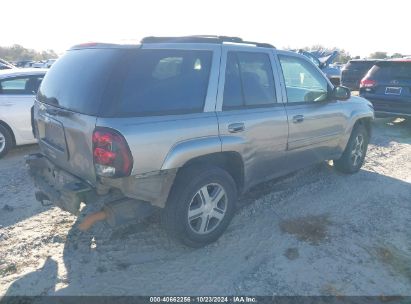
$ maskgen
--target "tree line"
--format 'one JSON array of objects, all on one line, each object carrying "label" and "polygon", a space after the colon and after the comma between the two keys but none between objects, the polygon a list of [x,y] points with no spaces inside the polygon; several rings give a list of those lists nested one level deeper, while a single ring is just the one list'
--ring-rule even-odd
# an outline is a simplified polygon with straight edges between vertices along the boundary
[{"label": "tree line", "polygon": [[[347,51],[345,49],[337,48],[338,47],[328,48],[323,46],[319,44],[317,44],[310,47],[306,47],[300,48],[306,51],[315,50],[335,51],[336,50],[340,53],[334,61],[335,62],[343,63],[344,64],[353,59],[361,59],[361,57],[352,55]],[[405,55],[399,53],[395,53],[389,56],[387,52],[378,51],[373,53],[366,57],[368,59],[380,59],[401,58],[405,56]]]},{"label": "tree line", "polygon": [[53,50],[49,50],[37,51],[33,49],[29,49],[17,44],[7,47],[0,47],[0,58],[9,61],[29,60],[36,61],[56,58],[58,57],[57,53]]},{"label": "tree line", "polygon": [[[18,44],[13,45],[8,47],[0,47],[0,58],[8,61],[29,60],[37,61],[42,60],[56,58],[58,57],[57,53],[53,50],[49,49],[50,50],[37,51],[33,49],[28,49]],[[339,50],[339,56],[335,60],[335,62],[346,63],[352,59],[360,59],[360,56],[352,56],[348,51],[334,47],[335,48],[327,48],[321,45],[314,45],[310,47],[301,48],[307,51],[310,50],[326,50],[330,51]],[[373,59],[400,58],[404,56],[400,53],[396,53],[390,56],[385,52],[378,51],[373,53],[368,56],[368,58]]]}]

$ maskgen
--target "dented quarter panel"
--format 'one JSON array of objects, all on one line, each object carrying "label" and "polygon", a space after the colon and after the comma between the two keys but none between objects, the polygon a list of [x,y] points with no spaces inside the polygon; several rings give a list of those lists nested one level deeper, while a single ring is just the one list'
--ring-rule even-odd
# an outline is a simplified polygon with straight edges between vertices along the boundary
[{"label": "dented quarter panel", "polygon": [[137,175],[161,170],[166,159],[171,151],[177,147],[176,143],[182,143],[191,140],[194,142],[200,138],[218,138],[218,124],[215,112],[204,112],[199,113],[179,115],[150,117],[124,118],[99,118],[97,122],[97,126],[113,128],[122,134],[127,141],[133,157],[134,163],[131,175]]},{"label": "dented quarter panel", "polygon": [[136,199],[148,202],[157,207],[164,207],[177,172],[176,168],[171,170],[165,170],[153,172],[149,174],[137,176],[132,176],[124,178],[113,179],[107,178],[101,178],[101,182],[106,185],[119,189],[125,196]]},{"label": "dented quarter panel", "polygon": [[167,170],[181,167],[188,161],[194,158],[210,154],[215,153],[221,152],[221,139],[217,136],[211,136],[209,137],[197,138],[178,143],[174,146],[168,154],[166,158],[162,167],[162,170]]}]

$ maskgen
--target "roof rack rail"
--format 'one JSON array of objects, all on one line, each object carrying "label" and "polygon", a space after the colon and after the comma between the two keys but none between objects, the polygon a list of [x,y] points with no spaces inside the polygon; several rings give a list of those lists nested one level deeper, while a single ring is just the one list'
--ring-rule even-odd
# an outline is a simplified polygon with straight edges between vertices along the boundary
[{"label": "roof rack rail", "polygon": [[141,43],[214,43],[221,44],[225,42],[233,43],[250,44],[260,47],[271,48],[276,48],[272,45],[267,43],[262,43],[250,41],[245,41],[238,37],[223,36],[209,35],[195,35],[193,36],[169,37],[156,37],[152,36],[146,37],[141,40]]}]

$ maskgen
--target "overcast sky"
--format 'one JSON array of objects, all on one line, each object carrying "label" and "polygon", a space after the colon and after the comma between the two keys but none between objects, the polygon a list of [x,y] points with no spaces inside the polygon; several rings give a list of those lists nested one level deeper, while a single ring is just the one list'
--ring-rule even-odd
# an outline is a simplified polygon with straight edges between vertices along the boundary
[{"label": "overcast sky", "polygon": [[137,42],[141,37],[154,35],[161,36],[176,36],[198,34],[212,34],[238,36],[244,39],[271,43],[279,48],[288,47],[296,48],[316,44],[332,47],[344,48],[353,55],[366,56],[375,51],[398,52],[411,55],[410,31],[411,1],[405,0],[378,1],[364,0],[309,0],[303,1],[289,0],[265,1],[259,0],[235,1],[155,0],[132,1],[124,0],[90,1],[84,0],[9,0],[1,1],[0,46],[20,44],[26,47],[40,50],[51,49],[61,52],[74,44],[91,41],[126,41]]}]

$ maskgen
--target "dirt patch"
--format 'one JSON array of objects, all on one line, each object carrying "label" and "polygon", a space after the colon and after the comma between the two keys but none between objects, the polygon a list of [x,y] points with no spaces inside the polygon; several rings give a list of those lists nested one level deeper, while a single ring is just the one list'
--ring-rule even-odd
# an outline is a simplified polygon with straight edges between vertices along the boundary
[{"label": "dirt patch", "polygon": [[331,223],[328,218],[328,215],[317,215],[315,216],[308,216],[285,220],[280,223],[280,227],[283,232],[296,236],[298,240],[308,242],[313,245],[319,245],[323,241],[327,239],[327,228]]},{"label": "dirt patch", "polygon": [[285,251],[284,256],[285,256],[290,260],[297,260],[295,259],[299,258],[299,252],[297,248],[289,248]]},{"label": "dirt patch", "polygon": [[395,272],[407,278],[411,283],[411,257],[400,250],[396,248],[392,247],[382,246],[384,247],[380,247],[374,248],[378,259],[383,263],[387,265]]},{"label": "dirt patch", "polygon": [[332,284],[325,284],[321,289],[323,294],[327,296],[334,296],[339,297],[343,295],[343,293],[336,287]]}]

